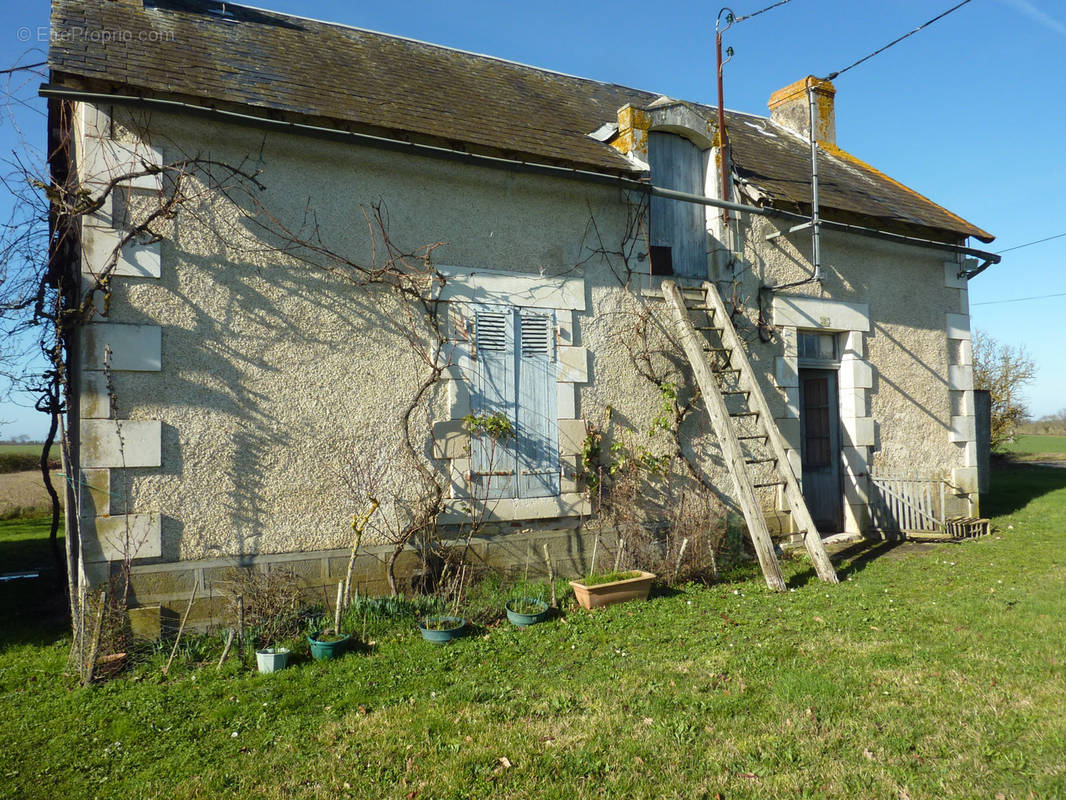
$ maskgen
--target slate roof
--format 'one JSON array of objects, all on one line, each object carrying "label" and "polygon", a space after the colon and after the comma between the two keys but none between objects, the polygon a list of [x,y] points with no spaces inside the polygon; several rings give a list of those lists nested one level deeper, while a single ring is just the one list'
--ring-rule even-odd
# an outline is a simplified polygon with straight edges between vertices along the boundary
[{"label": "slate roof", "polygon": [[[272,118],[301,118],[340,129],[378,133],[402,140],[438,143],[464,150],[633,177],[640,173],[617,150],[586,135],[617,119],[617,110],[626,103],[647,107],[658,94],[571,76],[394,36],[239,6],[207,0],[53,0],[50,57],[52,85],[187,101]],[[821,157],[819,191],[824,216],[897,230],[921,229],[939,238],[975,237],[989,242],[994,237],[840,150]],[[766,118],[728,111],[727,120],[736,174],[765,205],[801,211],[810,201],[810,168],[807,142]],[[699,107],[713,121],[714,108]]]}]

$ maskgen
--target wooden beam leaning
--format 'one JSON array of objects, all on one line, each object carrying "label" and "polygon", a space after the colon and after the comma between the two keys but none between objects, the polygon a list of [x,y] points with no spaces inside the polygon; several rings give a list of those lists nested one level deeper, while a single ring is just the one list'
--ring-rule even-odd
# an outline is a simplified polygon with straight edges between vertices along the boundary
[{"label": "wooden beam leaning", "polygon": [[746,353],[732,325],[724,304],[714,284],[705,281],[704,286],[709,308],[714,311],[716,319],[724,322],[719,327],[723,346],[732,350],[732,364],[739,369],[741,378],[747,385],[741,387],[750,390],[748,402],[751,409],[758,412],[768,436],[768,443],[777,461],[777,471],[784,484],[784,492],[797,528],[803,532],[804,543],[819,578],[827,583],[838,583],[838,578],[826,550],[820,534],[811,517],[795,474],[786,456],[786,448],[779,429],[773,422],[774,417],[756,379]]},{"label": "wooden beam leaning", "polygon": [[746,521],[753,545],[767,584],[772,590],[783,591],[786,587],[762,510],[749,477],[742,447],[733,426],[717,380],[703,350],[705,341],[694,328],[680,292],[673,281],[662,282],[662,292],[675,318],[675,331],[689,361],[703,396],[713,426],[720,442],[728,469],[735,482],[737,497]]}]

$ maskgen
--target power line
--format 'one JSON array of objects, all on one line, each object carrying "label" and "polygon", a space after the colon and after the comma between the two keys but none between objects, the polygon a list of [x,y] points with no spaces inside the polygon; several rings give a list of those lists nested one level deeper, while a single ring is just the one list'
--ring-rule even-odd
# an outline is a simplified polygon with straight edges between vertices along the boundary
[{"label": "power line", "polygon": [[884,46],[842,69],[831,73],[824,80],[832,80],[851,69],[885,51],[893,46],[946,16],[970,2],[970,0],[963,0],[962,2],[924,23],[908,33],[901,36]]},{"label": "power line", "polygon": [[733,21],[737,23],[750,19],[761,14],[790,2],[792,0],[779,0],[779,2],[774,3],[771,5],[753,13],[736,17]]},{"label": "power line", "polygon": [[987,301],[969,304],[973,306],[995,304],[1011,303],[1051,298],[1066,296],[1066,292],[1058,293],[1036,296],[1025,297],[1002,300]]},{"label": "power line", "polygon": [[46,61],[27,65],[10,68],[8,69],[0,70],[0,75],[7,74],[11,74],[20,71],[30,70],[41,66],[45,66],[49,63]]},{"label": "power line", "polygon": [[1064,237],[1066,237],[1066,232],[1059,234],[1008,248],[996,252],[1000,254],[1045,242]]}]

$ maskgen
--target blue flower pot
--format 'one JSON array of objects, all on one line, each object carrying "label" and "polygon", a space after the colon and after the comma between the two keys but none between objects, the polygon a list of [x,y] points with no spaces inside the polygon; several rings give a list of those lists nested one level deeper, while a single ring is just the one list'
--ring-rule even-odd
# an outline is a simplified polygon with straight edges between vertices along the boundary
[{"label": "blue flower pot", "polygon": [[448,616],[438,616],[434,617],[428,617],[419,623],[419,629],[424,639],[436,643],[447,643],[460,636],[465,632],[466,620],[460,617]]},{"label": "blue flower pot", "polygon": [[[505,606],[507,617],[510,622],[519,627],[524,627],[544,621],[550,616],[550,610],[547,603],[543,600],[530,598],[522,598],[509,601]],[[534,613],[523,613],[513,610],[512,605],[535,605],[539,610]]]}]

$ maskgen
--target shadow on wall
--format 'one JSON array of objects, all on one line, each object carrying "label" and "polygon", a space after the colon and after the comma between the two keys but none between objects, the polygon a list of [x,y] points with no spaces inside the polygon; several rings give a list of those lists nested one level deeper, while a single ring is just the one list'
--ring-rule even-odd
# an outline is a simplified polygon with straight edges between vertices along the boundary
[{"label": "shadow on wall", "polygon": [[981,511],[983,516],[990,517],[1007,515],[1025,508],[1030,502],[1051,492],[1066,489],[1066,468],[1044,466],[1001,463],[993,462],[991,473],[991,492],[981,497]]},{"label": "shadow on wall", "polygon": [[[181,306],[166,314],[187,319],[182,325],[165,326],[164,401],[183,408],[183,422],[164,426],[164,473],[176,475],[185,483],[190,474],[200,473],[196,484],[211,496],[163,503],[180,512],[164,517],[163,560],[177,560],[187,537],[211,538],[209,550],[237,558],[258,553],[265,547],[264,536],[304,514],[314,515],[299,506],[321,491],[323,460],[330,456],[313,448],[365,412],[358,403],[358,388],[383,382],[388,376],[376,375],[363,357],[372,350],[409,348],[403,315],[389,313],[389,298],[383,289],[367,290],[306,265],[265,266],[221,251],[206,255],[177,248],[180,275],[166,287],[170,304]],[[327,358],[347,367],[343,374],[322,369]],[[285,497],[277,483],[281,474],[291,478]],[[379,408],[379,416],[392,424],[393,408]],[[211,509],[223,510],[225,520],[215,519]],[[395,397],[404,397],[402,386],[395,388]],[[277,519],[279,509],[289,519]]]}]

